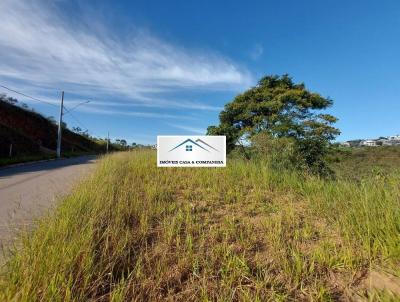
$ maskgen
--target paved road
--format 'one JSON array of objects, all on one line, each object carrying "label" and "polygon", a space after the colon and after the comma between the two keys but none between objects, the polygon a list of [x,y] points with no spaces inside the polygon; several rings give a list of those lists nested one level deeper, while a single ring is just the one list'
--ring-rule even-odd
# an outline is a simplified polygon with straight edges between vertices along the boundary
[{"label": "paved road", "polygon": [[91,156],[82,157],[53,161],[34,163],[16,167],[0,169],[0,246],[6,246],[12,239],[17,230],[29,226],[33,219],[48,209],[55,205],[56,200],[69,192],[73,185],[89,172],[93,169],[96,157]]}]

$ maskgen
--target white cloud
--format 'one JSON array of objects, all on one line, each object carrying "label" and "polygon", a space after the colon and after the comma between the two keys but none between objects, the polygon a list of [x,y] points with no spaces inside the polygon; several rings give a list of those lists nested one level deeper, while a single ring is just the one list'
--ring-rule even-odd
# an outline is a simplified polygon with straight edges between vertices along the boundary
[{"label": "white cloud", "polygon": [[186,108],[202,110],[217,111],[217,112],[221,111],[224,107],[215,106],[204,104],[197,102],[185,101],[160,99],[148,98],[148,102],[139,102],[135,101],[123,102],[117,102],[113,101],[109,102],[99,102],[95,101],[90,103],[98,106],[113,107],[137,107],[135,106],[144,107],[161,107]]},{"label": "white cloud", "polygon": [[183,131],[195,134],[205,135],[206,131],[206,130],[202,128],[197,128],[183,125],[175,124],[171,124],[169,123],[167,124],[178,129],[185,130]]},{"label": "white cloud", "polygon": [[119,115],[136,117],[143,118],[155,118],[176,119],[184,119],[191,120],[195,119],[195,118],[188,116],[183,116],[171,114],[155,112],[142,112],[130,110],[130,111],[104,109],[93,107],[88,107],[90,106],[84,107],[82,106],[80,109],[81,112],[95,113],[99,114],[108,115]]},{"label": "white cloud", "polygon": [[62,89],[75,94],[100,100],[107,107],[107,98],[111,96],[117,99],[130,100],[133,105],[148,107],[163,107],[190,108],[202,110],[219,110],[219,107],[188,101],[181,101],[163,97],[161,93],[194,89],[237,90],[248,86],[252,80],[250,74],[228,59],[216,54],[184,49],[138,30],[131,37],[122,39],[107,30],[98,30],[105,27],[94,24],[90,30],[82,24],[69,24],[55,8],[56,2],[40,1],[0,0],[0,79],[16,85],[20,88],[40,96],[47,96],[43,93]]}]

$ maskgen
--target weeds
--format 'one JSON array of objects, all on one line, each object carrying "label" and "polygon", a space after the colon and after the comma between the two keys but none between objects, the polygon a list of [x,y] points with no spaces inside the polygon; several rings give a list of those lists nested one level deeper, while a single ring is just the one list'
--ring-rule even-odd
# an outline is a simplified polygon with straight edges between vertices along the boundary
[{"label": "weeds", "polygon": [[154,152],[139,151],[116,154],[103,158],[96,172],[84,182],[68,197],[63,200],[55,213],[41,220],[34,232],[21,237],[22,248],[15,251],[3,270],[0,280],[0,300],[37,301],[149,301],[169,300],[212,301],[294,301],[303,300],[326,301],[361,297],[389,301],[400,297],[385,290],[375,291],[364,283],[371,271],[386,270],[394,277],[400,276],[400,248],[399,175],[367,181],[361,184],[300,176],[293,172],[281,172],[268,168],[268,163],[260,161],[231,160],[226,169],[156,168]]}]

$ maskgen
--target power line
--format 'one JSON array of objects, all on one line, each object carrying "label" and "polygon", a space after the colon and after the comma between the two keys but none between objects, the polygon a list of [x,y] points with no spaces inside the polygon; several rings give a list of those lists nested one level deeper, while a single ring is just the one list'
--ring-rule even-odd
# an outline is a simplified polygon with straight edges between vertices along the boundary
[{"label": "power line", "polygon": [[71,112],[71,110],[68,110],[64,105],[64,108],[67,112],[80,126],[86,130],[88,130],[88,128],[79,121]]},{"label": "power line", "polygon": [[[17,91],[6,86],[0,84],[0,88],[1,87],[10,91],[18,94],[36,101],[40,102],[53,106],[58,107],[58,105],[36,98],[21,92]],[[87,130],[89,129],[83,125],[71,112],[73,110],[79,106],[85,104],[89,102],[90,101],[86,101],[77,105],[71,109],[68,109],[64,106],[63,106],[69,115],[70,114],[73,119],[81,126]]]},{"label": "power line", "polygon": [[[18,94],[36,101],[40,102],[56,107],[58,107],[58,105],[36,98],[21,92],[17,91],[6,86],[0,84],[0,88],[1,87],[10,91]],[[73,115],[71,111],[75,109],[79,106],[89,103],[91,101],[86,101],[75,106],[71,109],[67,109],[64,105],[63,107],[66,111],[81,127],[88,131],[88,128]]]},{"label": "power line", "polygon": [[[88,132],[88,128],[79,121],[71,112],[72,111],[81,105],[89,103],[91,101],[86,101],[78,104],[73,107],[73,108],[69,110],[63,105],[64,101],[64,91],[62,91],[62,96],[60,110],[60,116],[58,126],[57,152],[58,159],[61,155],[61,144],[62,130],[62,126],[63,108],[82,128],[86,129],[86,132]],[[56,107],[58,107],[58,106],[52,103],[45,101],[15,90],[8,87],[0,84],[0,87],[33,100],[43,103]]]},{"label": "power line", "polygon": [[67,111],[67,113],[69,113],[78,107],[85,104],[89,103],[91,101],[87,100],[89,101],[85,101],[78,104],[71,108],[72,109],[67,110],[67,109],[64,105],[64,107]]},{"label": "power line", "polygon": [[26,97],[36,101],[40,102],[53,106],[58,107],[58,106],[52,103],[45,101],[39,99],[23,93],[12,89],[3,85],[0,84],[0,88],[1,87],[10,91]]}]

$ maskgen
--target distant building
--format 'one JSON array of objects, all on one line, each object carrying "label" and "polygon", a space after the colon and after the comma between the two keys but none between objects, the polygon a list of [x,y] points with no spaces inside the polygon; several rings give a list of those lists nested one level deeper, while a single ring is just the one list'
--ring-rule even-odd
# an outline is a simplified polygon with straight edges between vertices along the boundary
[{"label": "distant building", "polygon": [[400,145],[400,136],[398,135],[394,135],[396,136],[389,136],[387,140],[382,143],[383,146],[396,146]]},{"label": "distant building", "polygon": [[363,140],[352,140],[345,142],[347,143],[351,146],[349,147],[359,147],[362,141]]},{"label": "distant building", "polygon": [[361,142],[361,146],[378,146],[377,143],[377,141],[372,139],[367,139],[369,140],[365,140]]},{"label": "distant building", "polygon": [[384,137],[380,137],[376,139],[372,139],[362,140],[361,139],[357,140],[352,140],[341,143],[342,146],[351,147],[355,147],[368,146],[372,147],[373,146],[400,146],[400,135],[393,135],[395,136]]},{"label": "distant building", "polygon": [[389,136],[388,139],[390,141],[400,141],[400,135],[397,135],[393,136]]},{"label": "distant building", "polygon": [[382,146],[389,140],[385,137],[381,137],[375,140],[377,146]]}]

